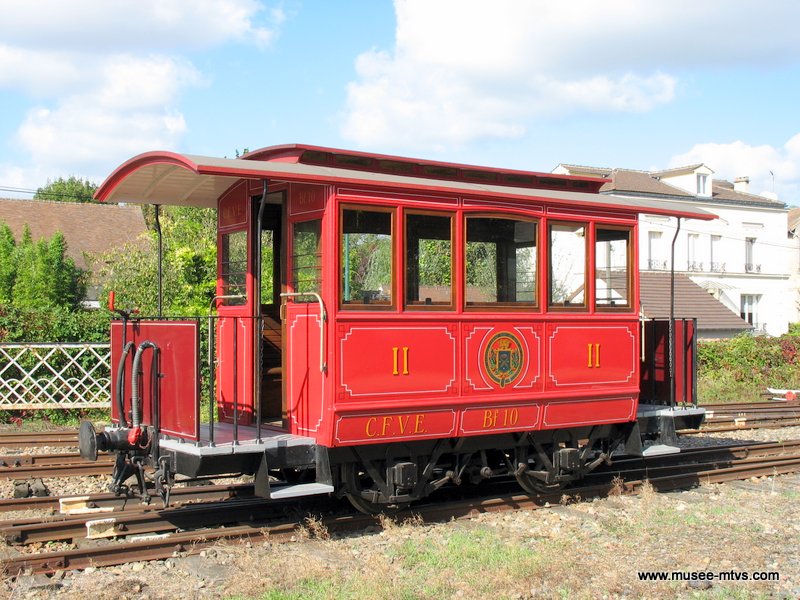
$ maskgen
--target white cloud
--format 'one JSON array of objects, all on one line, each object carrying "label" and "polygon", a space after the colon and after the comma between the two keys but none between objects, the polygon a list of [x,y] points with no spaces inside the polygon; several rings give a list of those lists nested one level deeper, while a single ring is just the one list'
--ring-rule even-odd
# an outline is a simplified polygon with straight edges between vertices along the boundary
[{"label": "white cloud", "polygon": [[266,44],[274,38],[277,26],[284,20],[283,12],[278,8],[268,10],[262,2],[255,0],[116,0],[37,0],[30,2],[4,0],[0,5],[0,39],[10,46],[52,50],[67,48],[84,51],[125,52],[135,49],[150,51],[209,47],[231,40],[238,40]]},{"label": "white cloud", "polygon": [[233,41],[261,46],[271,43],[284,16],[280,9],[268,10],[263,2],[255,0],[122,0],[111,2],[100,0],[38,0],[34,2],[0,2],[0,88],[29,97],[36,103],[26,113],[16,133],[17,147],[28,160],[15,165],[0,165],[0,183],[32,188],[42,184],[42,172],[46,178],[68,173],[100,180],[115,164],[131,155],[154,148],[175,149],[188,126],[179,106],[181,94],[187,89],[206,84],[204,77],[183,54]]},{"label": "white cloud", "polygon": [[[183,116],[178,109],[178,99],[185,88],[204,84],[202,75],[185,59],[162,56],[139,56],[124,54],[106,56],[80,55],[59,58],[41,53],[37,65],[50,64],[63,67],[60,72],[64,82],[59,95],[36,89],[36,77],[30,77],[31,93],[37,93],[37,105],[28,110],[16,133],[17,147],[36,168],[24,170],[29,173],[41,172],[77,174],[97,180],[102,178],[112,164],[147,149],[176,147],[187,127]],[[28,187],[38,187],[33,181]]]},{"label": "white cloud", "polygon": [[752,146],[740,141],[728,143],[707,143],[697,144],[685,153],[672,157],[669,166],[676,167],[703,162],[715,171],[714,178],[732,180],[740,176],[748,176],[750,180],[750,191],[757,194],[765,191],[770,192],[775,191],[778,195],[779,199],[790,204],[799,204],[800,193],[800,132],[791,138],[781,147],[766,145]]},{"label": "white cloud", "polygon": [[674,99],[680,71],[704,66],[774,65],[796,60],[800,54],[800,37],[796,36],[794,23],[800,18],[800,4],[789,0],[767,0],[758,4],[742,0],[675,0],[661,3],[620,0],[574,0],[558,2],[503,0],[489,4],[482,0],[394,0],[397,20],[395,47],[391,50],[369,49],[356,60],[357,79],[348,84],[342,135],[360,145],[421,148],[456,145],[482,137],[521,137],[535,118],[581,112],[645,112]]}]

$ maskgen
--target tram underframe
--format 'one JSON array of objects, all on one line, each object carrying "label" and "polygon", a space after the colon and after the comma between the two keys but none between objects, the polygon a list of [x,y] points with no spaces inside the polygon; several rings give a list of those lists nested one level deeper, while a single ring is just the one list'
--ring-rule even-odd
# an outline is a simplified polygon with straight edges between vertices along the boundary
[{"label": "tram underframe", "polygon": [[612,451],[631,434],[633,423],[514,434],[445,439],[428,442],[399,443],[377,446],[361,446],[331,450],[331,464],[337,493],[348,498],[359,511],[371,513],[399,510],[414,501],[422,499],[447,484],[476,483],[495,477],[514,476],[525,491],[536,494],[555,491],[575,481],[602,464],[610,464]]}]

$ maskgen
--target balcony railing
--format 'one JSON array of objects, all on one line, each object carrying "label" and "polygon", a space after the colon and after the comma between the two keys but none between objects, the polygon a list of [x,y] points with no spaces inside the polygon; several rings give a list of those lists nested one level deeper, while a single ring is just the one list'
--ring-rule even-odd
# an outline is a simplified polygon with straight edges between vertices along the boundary
[{"label": "balcony railing", "polygon": [[745,263],[745,272],[748,273],[760,273],[761,271],[761,264],[747,263]]},{"label": "balcony railing", "polygon": [[648,262],[648,270],[667,270],[667,261],[663,260],[649,259]]},{"label": "balcony railing", "polygon": [[687,266],[687,271],[694,272],[700,272],[704,270],[703,266],[703,262],[695,261],[688,261]]},{"label": "balcony railing", "polygon": [[722,273],[726,272],[726,263],[722,262],[723,263],[717,262],[711,262],[711,272],[718,273]]}]

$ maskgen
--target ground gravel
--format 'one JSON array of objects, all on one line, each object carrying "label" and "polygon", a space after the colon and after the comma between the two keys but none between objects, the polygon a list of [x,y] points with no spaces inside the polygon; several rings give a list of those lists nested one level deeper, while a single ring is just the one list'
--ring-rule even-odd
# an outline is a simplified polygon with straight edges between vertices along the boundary
[{"label": "ground gravel", "polygon": [[[555,506],[542,510],[522,510],[442,524],[385,520],[370,529],[353,536],[329,538],[312,517],[295,542],[219,545],[199,555],[56,575],[52,577],[24,576],[1,583],[0,595],[16,598],[160,599],[165,598],[486,598],[800,598],[800,524],[797,507],[800,502],[800,475],[762,478],[660,494],[647,489],[638,497],[621,496]],[[800,427],[681,437],[683,447],[735,443],[800,439]],[[779,582],[639,581],[639,571],[730,574],[779,573]],[[86,493],[103,490],[107,479],[94,477],[66,482],[47,481],[47,486],[59,493]]]}]

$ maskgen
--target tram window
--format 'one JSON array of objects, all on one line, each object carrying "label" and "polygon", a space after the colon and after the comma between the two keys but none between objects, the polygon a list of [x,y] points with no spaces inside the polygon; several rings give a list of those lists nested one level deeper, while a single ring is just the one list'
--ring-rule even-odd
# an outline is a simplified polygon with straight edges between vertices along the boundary
[{"label": "tram window", "polygon": [[630,307],[630,241],[631,229],[606,228],[597,226],[595,234],[595,286],[596,306],[598,310]]},{"label": "tram window", "polygon": [[405,249],[406,260],[405,265],[406,303],[408,307],[443,306],[452,306],[452,274],[453,270],[452,237],[452,217],[426,214],[406,214]]},{"label": "tram window", "polygon": [[368,305],[388,306],[393,304],[393,274],[392,270],[393,258],[392,254],[393,242],[393,212],[387,211],[344,209],[342,213],[342,224],[340,246],[342,270],[342,306],[358,305],[360,309]]},{"label": "tram window", "polygon": [[586,228],[585,224],[564,223],[550,224],[549,269],[549,302],[551,307],[558,307],[581,308],[586,306]]},{"label": "tram window", "polygon": [[[321,285],[321,219],[300,222],[294,223],[292,231],[292,281],[294,291],[300,293],[320,293]],[[314,297],[298,297],[293,300],[299,302],[315,302]]]},{"label": "tram window", "polygon": [[221,271],[222,287],[222,296],[237,296],[232,298],[226,298],[222,300],[224,305],[241,305],[246,303],[247,248],[247,231],[237,231],[222,235]]},{"label": "tram window", "polygon": [[536,306],[537,255],[537,222],[503,218],[468,217],[466,223],[466,306]]}]

